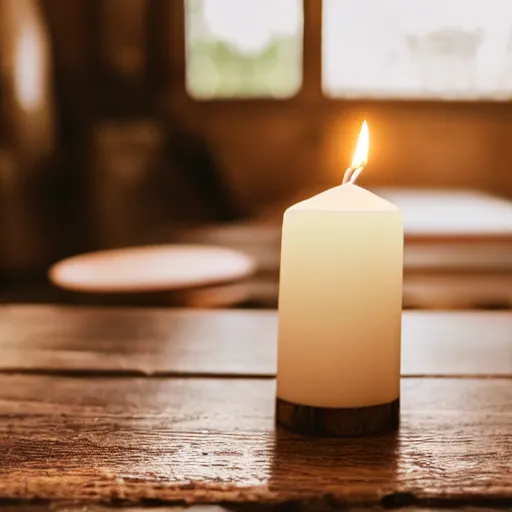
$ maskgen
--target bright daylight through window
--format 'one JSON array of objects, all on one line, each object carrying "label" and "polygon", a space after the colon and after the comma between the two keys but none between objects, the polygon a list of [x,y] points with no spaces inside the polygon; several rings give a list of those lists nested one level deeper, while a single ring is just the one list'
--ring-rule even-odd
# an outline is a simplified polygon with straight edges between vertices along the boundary
[{"label": "bright daylight through window", "polygon": [[339,97],[453,99],[512,99],[512,0],[324,0],[323,27],[323,84],[326,94]]},{"label": "bright daylight through window", "polygon": [[186,79],[188,94],[198,99],[241,97],[266,97],[283,98],[292,96],[299,90],[302,80],[302,45],[303,23],[302,0],[185,0],[187,65]]}]

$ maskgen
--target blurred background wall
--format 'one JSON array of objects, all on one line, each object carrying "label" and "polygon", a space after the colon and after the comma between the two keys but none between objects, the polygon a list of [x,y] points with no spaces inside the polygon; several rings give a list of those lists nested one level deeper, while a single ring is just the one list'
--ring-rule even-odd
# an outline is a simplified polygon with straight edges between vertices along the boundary
[{"label": "blurred background wall", "polygon": [[[323,10],[321,1],[253,2],[267,6],[248,19],[243,16],[245,8],[234,8],[236,2],[185,2],[177,0],[43,0],[52,38],[56,70],[63,95],[95,94],[120,96],[132,92],[142,101],[151,103],[177,127],[185,127],[204,137],[217,159],[220,173],[243,213],[252,213],[270,201],[282,198],[308,187],[321,187],[338,183],[345,167],[350,160],[361,119],[366,116],[372,129],[372,160],[365,181],[368,186],[382,184],[425,186],[471,187],[512,195],[512,148],[509,141],[512,136],[510,98],[512,87],[503,96],[499,90],[481,93],[470,99],[453,84],[451,94],[424,94],[427,99],[410,98],[399,90],[386,100],[370,91],[368,99],[329,97],[322,89],[322,57],[336,59],[336,52],[353,52],[357,57],[365,46],[377,39],[370,31],[380,24],[389,35],[395,29],[390,20],[398,21],[405,13],[393,12],[384,20],[372,2],[369,10],[360,2],[337,2],[342,6]],[[369,19],[363,30],[347,41],[351,46],[343,50],[332,45],[322,53],[322,31],[336,23],[344,30],[340,9],[354,9],[357,4]],[[211,55],[207,59],[196,40],[208,33],[190,33],[187,58],[185,6],[190,18],[210,15],[220,30],[202,45],[209,45]],[[494,11],[494,22],[504,17],[511,8],[473,1],[482,12]],[[270,65],[263,62],[267,53],[280,52],[283,42],[289,46],[281,57],[268,58]],[[231,84],[214,87],[228,73],[236,75]],[[271,27],[274,17],[286,18],[283,26]],[[462,11],[468,7],[453,1],[462,21]],[[368,67],[363,55],[355,67]],[[230,34],[228,23],[240,26]],[[239,35],[239,47],[229,43]],[[237,72],[249,83],[237,82]],[[252,36],[243,36],[254,24]],[[222,55],[219,46],[232,50]],[[278,70],[285,76],[273,77]],[[84,81],[90,83],[84,92]]]},{"label": "blurred background wall", "polygon": [[512,198],[512,5],[507,0],[430,2],[358,0],[43,0],[1,0],[2,43],[0,162],[4,213],[2,226],[0,267],[5,278],[12,278],[14,271],[39,273],[58,258],[81,251],[143,242],[157,227],[248,219],[257,216],[275,204],[285,204],[339,183],[351,158],[361,121],[367,118],[371,131],[370,164],[361,179],[366,186],[473,188]]}]

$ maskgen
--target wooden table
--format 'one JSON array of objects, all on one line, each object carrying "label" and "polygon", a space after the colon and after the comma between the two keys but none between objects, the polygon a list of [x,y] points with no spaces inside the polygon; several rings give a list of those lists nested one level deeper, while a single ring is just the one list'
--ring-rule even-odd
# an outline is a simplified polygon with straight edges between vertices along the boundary
[{"label": "wooden table", "polygon": [[[312,440],[274,430],[273,415],[275,386],[276,314],[272,311],[226,311],[91,309],[38,306],[4,306],[0,308],[0,503],[6,499],[15,511],[28,499],[38,499],[31,509],[87,510],[96,501],[105,505],[218,504],[230,508],[274,508],[281,505],[290,510],[334,510],[344,507],[372,508],[410,506],[418,510],[471,506],[512,508],[512,312],[405,312],[403,322],[402,422],[399,434],[356,440]],[[77,501],[80,505],[63,505],[60,500]]]}]

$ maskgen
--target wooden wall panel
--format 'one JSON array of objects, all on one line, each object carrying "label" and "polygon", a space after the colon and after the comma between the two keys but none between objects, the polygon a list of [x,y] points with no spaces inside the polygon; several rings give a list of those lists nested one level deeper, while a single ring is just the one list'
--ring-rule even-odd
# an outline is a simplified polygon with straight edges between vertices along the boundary
[{"label": "wooden wall panel", "polygon": [[512,107],[507,105],[411,104],[381,103],[365,104],[322,101],[297,107],[291,102],[284,104],[261,102],[251,105],[240,102],[209,104],[194,103],[190,100],[174,105],[174,112],[178,120],[204,136],[216,153],[228,182],[238,199],[251,211],[256,211],[266,203],[295,196],[303,190],[313,192],[324,187],[338,185],[351,159],[361,122],[366,118],[370,124],[371,136],[370,164],[359,180],[365,186],[399,186],[473,188],[512,197],[512,146],[508,142],[512,137]]}]

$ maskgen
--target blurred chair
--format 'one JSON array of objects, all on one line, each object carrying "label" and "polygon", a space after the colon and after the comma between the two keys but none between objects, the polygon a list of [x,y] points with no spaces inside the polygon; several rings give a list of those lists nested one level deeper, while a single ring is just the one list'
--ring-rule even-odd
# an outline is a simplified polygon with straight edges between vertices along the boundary
[{"label": "blurred chair", "polygon": [[70,292],[75,302],[113,305],[165,305],[208,308],[234,306],[248,299],[239,288],[233,288],[233,283],[241,283],[255,272],[256,266],[254,260],[242,252],[227,248],[202,245],[161,245],[129,248],[96,252],[75,256],[59,262],[51,267],[48,274],[51,282],[56,286]]}]

